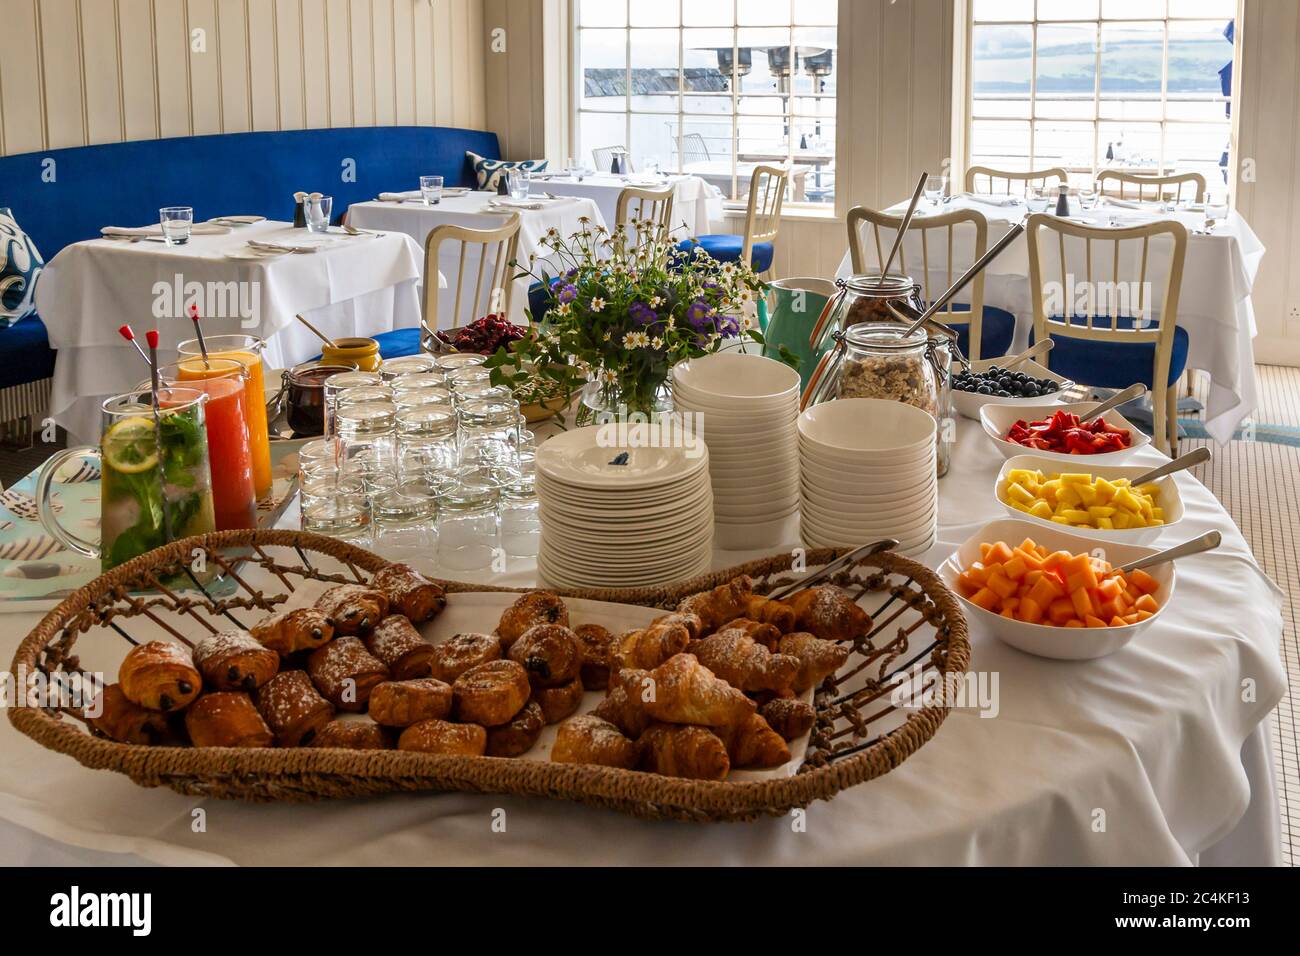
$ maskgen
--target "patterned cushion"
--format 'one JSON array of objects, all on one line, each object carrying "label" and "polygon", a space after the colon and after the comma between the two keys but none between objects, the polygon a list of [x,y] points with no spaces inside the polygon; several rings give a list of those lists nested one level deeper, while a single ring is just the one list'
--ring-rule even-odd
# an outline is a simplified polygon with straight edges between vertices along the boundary
[{"label": "patterned cushion", "polygon": [[509,161],[485,158],[472,151],[466,151],[466,155],[474,171],[478,189],[497,190],[498,179],[504,171],[517,168],[534,172],[545,171],[548,160],[535,160]]},{"label": "patterned cushion", "polygon": [[35,312],[34,291],[39,276],[43,269],[44,262],[32,241],[17,223],[9,208],[0,206],[0,328],[5,328]]}]

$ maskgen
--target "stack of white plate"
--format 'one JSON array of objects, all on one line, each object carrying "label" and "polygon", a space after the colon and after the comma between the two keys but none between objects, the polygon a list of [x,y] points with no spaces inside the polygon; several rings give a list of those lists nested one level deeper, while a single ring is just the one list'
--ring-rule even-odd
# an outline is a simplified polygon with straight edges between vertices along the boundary
[{"label": "stack of white plate", "polygon": [[755,354],[727,351],[680,363],[673,369],[673,394],[676,411],[688,416],[687,425],[694,423],[708,446],[714,502],[716,547],[743,550],[777,546],[785,540],[783,529],[799,504],[799,467],[796,422],[798,415],[800,377],[796,371],[783,363]]},{"label": "stack of white plate", "polygon": [[542,442],[536,453],[536,486],[542,530],[538,564],[540,575],[553,586],[630,588],[662,585],[701,574],[709,568],[712,549],[712,493],[709,482],[708,452],[702,442],[682,443],[677,432],[645,424],[580,427]]},{"label": "stack of white plate", "polygon": [[804,543],[813,547],[856,546],[887,537],[899,540],[898,552],[918,555],[933,545],[937,534],[938,489],[935,458],[936,422],[931,415],[910,405],[886,400],[852,398],[827,402],[808,409],[797,419],[801,461],[801,526]]}]

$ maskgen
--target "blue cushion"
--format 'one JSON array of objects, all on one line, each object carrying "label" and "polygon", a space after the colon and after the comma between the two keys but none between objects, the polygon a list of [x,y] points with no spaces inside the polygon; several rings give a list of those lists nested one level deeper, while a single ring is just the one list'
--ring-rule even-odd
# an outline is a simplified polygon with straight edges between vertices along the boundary
[{"label": "blue cushion", "polygon": [[466,152],[466,157],[474,172],[478,189],[497,190],[498,180],[507,170],[520,169],[532,172],[540,172],[545,170],[548,164],[548,160],[532,160],[510,161],[483,157],[471,150]]},{"label": "blue cushion", "polygon": [[[981,356],[972,356],[970,352],[969,329],[969,322],[962,322],[949,319],[944,323],[958,335],[958,344],[963,355],[972,360],[1004,356],[1011,350],[1015,329],[1015,318],[1012,313],[996,307],[985,305],[982,312]],[[951,311],[958,313],[970,311],[970,304],[955,304],[950,307]]]},{"label": "blue cushion", "polygon": [[50,347],[45,327],[38,317],[33,316],[8,328],[0,329],[0,389],[31,383],[53,377],[55,353]]},{"label": "blue cushion", "polygon": [[[1052,371],[1082,384],[1107,388],[1123,388],[1140,381],[1154,391],[1155,343],[1130,343],[1087,340],[1051,334],[1051,323],[1061,324],[1059,317],[1049,320],[1049,334],[1055,344],[1047,357],[1047,365]],[[1167,387],[1175,384],[1186,367],[1190,337],[1184,328],[1176,325]],[[1121,317],[1117,324],[1123,328],[1133,328],[1132,317]],[[1071,325],[1086,325],[1087,317],[1076,316],[1071,318]],[[1094,319],[1094,323],[1109,322],[1109,317]],[[1031,331],[1031,346],[1034,337]]]},{"label": "blue cushion", "polygon": [[35,313],[34,294],[36,283],[43,269],[44,261],[35,246],[14,218],[9,208],[0,206],[0,329],[6,328],[14,323]]},{"label": "blue cushion", "polygon": [[533,322],[537,323],[542,321],[548,310],[552,298],[546,287],[541,281],[530,284],[528,291],[528,308]]},{"label": "blue cushion", "polygon": [[422,350],[421,345],[422,328],[402,328],[372,336],[378,342],[381,358],[387,359],[420,354]]},{"label": "blue cushion", "polygon": [[453,128],[402,126],[239,133],[106,144],[0,157],[0,205],[8,205],[47,260],[68,244],[98,236],[100,228],[108,224],[134,226],[156,222],[160,206],[176,204],[193,205],[197,221],[219,215],[258,214],[281,220],[292,220],[294,191],[317,190],[333,196],[334,216],[341,217],[351,203],[372,200],[382,191],[416,188],[420,174],[442,175],[448,185],[473,186],[476,180],[466,157],[467,149],[488,157],[500,156],[495,133]]},{"label": "blue cushion", "polygon": [[[695,237],[699,244],[715,260],[721,262],[738,262],[743,251],[744,237],[740,235],[726,234],[708,234]],[[755,272],[764,272],[771,266],[774,256],[774,245],[770,242],[760,242],[753,245],[751,253],[751,265]],[[688,239],[678,244],[678,249],[689,254],[695,241]]]}]

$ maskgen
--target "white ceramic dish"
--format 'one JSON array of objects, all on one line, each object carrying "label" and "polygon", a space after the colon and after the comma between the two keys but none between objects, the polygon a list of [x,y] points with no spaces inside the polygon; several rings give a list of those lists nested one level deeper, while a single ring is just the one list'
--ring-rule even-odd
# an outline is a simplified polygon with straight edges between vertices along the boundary
[{"label": "white ceramic dish", "polygon": [[[1034,455],[1021,455],[1007,459],[995,480],[994,495],[1007,511],[1010,517],[1053,528],[1066,526],[1019,511],[1008,504],[1004,493],[1009,472],[1014,469],[1038,470],[1048,475],[1065,471],[1073,473],[1086,473],[1109,480],[1119,478],[1135,478],[1152,469],[1148,466],[1129,465],[1125,466],[1106,465],[1085,468],[1086,463],[1076,458],[1063,467],[1061,462]],[[1157,504],[1164,512],[1164,524],[1149,528],[1111,530],[1075,528],[1070,529],[1098,540],[1137,544],[1150,544],[1183,519],[1185,511],[1174,476],[1167,476],[1156,481],[1160,491]]]},{"label": "white ceramic dish", "polygon": [[771,520],[798,511],[799,502],[798,495],[794,494],[786,501],[779,505],[769,502],[753,505],[732,505],[725,502],[714,506],[715,518],[730,520],[734,523],[744,520]]},{"label": "white ceramic dish", "polygon": [[807,487],[856,500],[875,500],[908,497],[934,484],[929,479],[933,472],[933,467],[924,468],[911,472],[896,473],[889,477],[865,479],[853,474],[843,474],[806,463],[801,472],[803,482]]},{"label": "white ceramic dish", "polygon": [[801,503],[801,511],[817,524],[827,528],[843,527],[858,530],[872,531],[877,530],[904,531],[932,524],[937,517],[937,508],[933,505],[887,513],[841,511],[816,504],[805,499]]},{"label": "white ceramic dish", "polygon": [[781,362],[757,354],[726,351],[679,363],[673,370],[674,386],[708,398],[739,399],[762,402],[781,402],[792,392],[797,395],[800,385],[799,372]]},{"label": "white ceramic dish", "polygon": [[[1065,550],[1074,554],[1094,552],[1097,548],[1097,538],[1020,519],[1000,519],[983,527],[964,542],[938,569],[941,579],[959,596],[971,621],[983,624],[1005,643],[1031,654],[1061,660],[1088,660],[1114,653],[1159,619],[1174,595],[1176,579],[1175,562],[1167,562],[1146,570],[1160,585],[1154,595],[1160,609],[1141,623],[1120,627],[1092,628],[1070,628],[1028,623],[1006,618],[974,605],[960,593],[957,578],[961,571],[980,559],[980,543],[1002,541],[1015,544],[1028,537],[1050,551]],[[1155,549],[1134,544],[1106,543],[1104,558],[1115,567],[1154,553]]]},{"label": "white ceramic dish", "polygon": [[[707,469],[707,451],[692,457],[684,447],[650,447],[656,436],[647,425],[630,425],[625,436],[634,440],[623,446],[618,445],[619,430],[613,427],[591,426],[568,431],[546,440],[537,449],[536,466],[538,471],[570,486],[614,491],[658,487],[686,478],[698,470]],[[613,464],[624,452],[627,456],[626,464]]]},{"label": "white ceramic dish", "polygon": [[1120,463],[1132,456],[1133,452],[1150,444],[1151,439],[1114,409],[1103,416],[1103,420],[1111,426],[1129,430],[1131,443],[1129,447],[1118,451],[1091,455],[1072,455],[1030,448],[1007,440],[1005,436],[1016,421],[1022,419],[1029,422],[1050,418],[1056,411],[1063,410],[1078,415],[1088,414],[1096,404],[1092,402],[1066,404],[1025,406],[986,405],[980,411],[980,422],[988,438],[1005,458],[1027,454],[1079,466],[1083,463],[1106,464]]},{"label": "white ceramic dish", "polygon": [[[1002,398],[963,391],[953,388],[951,392],[954,409],[964,417],[978,421],[980,409],[986,405],[1003,405],[1017,407],[1032,407],[1055,401],[1058,405],[1064,403],[1063,399],[1044,396],[1029,398]],[[1048,379],[1057,383],[1059,387],[1058,393],[1052,393],[1057,396],[1074,385],[1072,381],[1061,376],[1034,361],[1030,360],[1016,367],[1015,371],[1024,373],[1036,379]],[[974,372],[982,372],[1005,361],[1007,357],[975,361],[971,363]]]},{"label": "white ceramic dish", "polygon": [[814,443],[800,436],[798,446],[801,457],[838,468],[842,467],[864,472],[878,471],[910,465],[925,459],[934,460],[936,444],[932,441],[919,443],[903,449],[867,452],[834,450]]},{"label": "white ceramic dish", "polygon": [[909,452],[928,442],[934,443],[937,428],[934,418],[927,413],[904,403],[878,399],[848,398],[823,403],[807,409],[799,415],[798,426],[801,439],[811,451],[867,453]]}]

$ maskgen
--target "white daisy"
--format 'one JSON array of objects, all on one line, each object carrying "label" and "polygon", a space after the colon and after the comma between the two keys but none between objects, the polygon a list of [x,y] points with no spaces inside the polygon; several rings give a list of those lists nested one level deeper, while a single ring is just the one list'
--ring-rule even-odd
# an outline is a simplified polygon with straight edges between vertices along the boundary
[{"label": "white daisy", "polygon": [[598,297],[594,297],[591,301],[590,306],[591,311],[597,313],[602,312],[606,305],[606,301],[602,298]]},{"label": "white daisy", "polygon": [[617,381],[618,377],[616,372],[607,368],[601,374],[601,378],[603,378],[606,383],[613,383]]},{"label": "white daisy", "polygon": [[612,332],[608,329],[602,336],[603,341],[611,341]]},{"label": "white daisy", "polygon": [[663,301],[662,297],[655,295],[649,300],[649,304],[652,308],[656,308],[661,305]]},{"label": "white daisy", "polygon": [[638,346],[638,333],[629,332],[624,335],[622,342],[624,349],[632,349]]},{"label": "white daisy", "polygon": [[662,349],[664,343],[662,338],[656,335],[650,342],[650,346],[656,350]]}]

